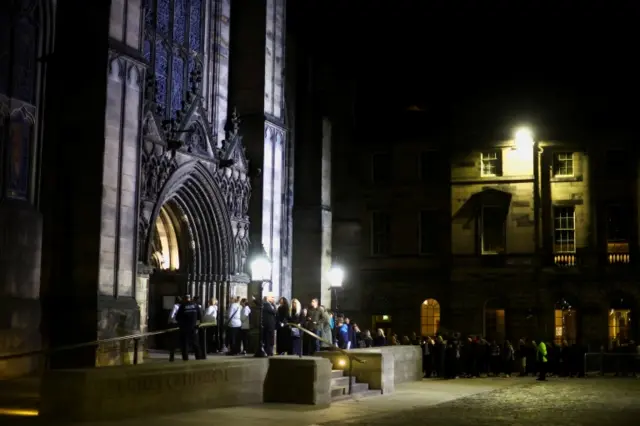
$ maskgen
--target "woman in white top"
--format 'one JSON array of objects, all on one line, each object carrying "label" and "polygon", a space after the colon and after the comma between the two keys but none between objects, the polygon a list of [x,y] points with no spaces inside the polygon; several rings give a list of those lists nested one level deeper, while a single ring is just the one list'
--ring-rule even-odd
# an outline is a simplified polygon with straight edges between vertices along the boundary
[{"label": "woman in white top", "polygon": [[241,345],[240,336],[241,324],[241,312],[242,308],[239,303],[240,297],[233,297],[227,311],[227,328],[229,347],[230,345],[229,353],[232,355],[236,355],[240,353]]},{"label": "woman in white top", "polygon": [[242,345],[242,354],[246,354],[248,350],[249,346],[250,317],[251,309],[246,298],[243,298],[240,303],[242,307],[241,314],[241,329],[240,333]]},{"label": "woman in white top", "polygon": [[210,324],[210,325],[205,328],[205,332],[207,340],[207,352],[211,354],[212,353],[217,353],[219,350],[219,345],[217,321],[218,317],[218,304],[217,299],[213,298],[209,300],[208,305],[205,311],[204,322]]}]

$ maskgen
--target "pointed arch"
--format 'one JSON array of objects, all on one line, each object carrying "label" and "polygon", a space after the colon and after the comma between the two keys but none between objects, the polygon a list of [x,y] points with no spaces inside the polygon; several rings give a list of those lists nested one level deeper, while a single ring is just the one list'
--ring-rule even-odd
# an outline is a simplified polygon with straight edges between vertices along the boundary
[{"label": "pointed arch", "polygon": [[[153,209],[149,223],[155,223],[164,205],[169,202],[175,203],[178,207],[182,214],[182,220],[188,235],[188,246],[185,251],[188,255],[181,262],[189,274],[210,276],[213,281],[227,281],[232,270],[231,263],[233,256],[233,234],[230,217],[225,205],[223,197],[211,174],[204,164],[198,161],[192,161],[181,166],[173,173],[164,186]],[[154,237],[155,229],[151,229],[145,245],[145,259],[150,259],[152,255],[150,243]],[[188,262],[185,266],[184,261]]]}]

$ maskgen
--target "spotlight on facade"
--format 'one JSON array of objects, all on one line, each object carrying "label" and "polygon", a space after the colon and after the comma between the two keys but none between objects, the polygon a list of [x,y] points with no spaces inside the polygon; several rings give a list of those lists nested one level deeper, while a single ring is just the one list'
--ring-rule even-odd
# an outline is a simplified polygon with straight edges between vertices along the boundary
[{"label": "spotlight on facade", "polygon": [[534,140],[532,131],[529,128],[523,127],[516,130],[514,141],[516,150],[527,150],[532,148],[534,144]]},{"label": "spotlight on facade", "polygon": [[342,268],[338,266],[332,266],[329,272],[329,277],[330,283],[332,288],[341,288],[343,284],[344,278],[344,272]]}]

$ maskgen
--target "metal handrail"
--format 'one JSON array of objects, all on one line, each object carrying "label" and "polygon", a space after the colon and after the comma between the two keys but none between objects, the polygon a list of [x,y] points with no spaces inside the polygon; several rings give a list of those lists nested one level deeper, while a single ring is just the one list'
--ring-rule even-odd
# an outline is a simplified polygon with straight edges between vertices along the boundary
[{"label": "metal handrail", "polygon": [[308,335],[328,345],[331,350],[340,352],[347,357],[349,361],[348,370],[348,376],[349,380],[348,393],[350,396],[352,393],[352,387],[353,383],[352,378],[352,367],[353,361],[364,364],[366,361],[359,358],[348,351],[343,349],[336,346],[331,342],[327,340],[305,328],[297,324],[288,324],[296,328],[297,328]]},{"label": "metal handrail", "polygon": [[[179,330],[178,326],[169,329],[151,332],[141,333],[104,339],[100,339],[88,342],[70,345],[62,346],[56,348],[36,350],[6,355],[0,355],[0,361],[3,361],[41,355],[49,355],[55,353],[87,347],[95,346],[106,343],[111,343],[134,339],[134,364],[137,364],[137,344],[140,339],[152,336],[160,335],[175,332]],[[217,325],[218,324],[209,322],[199,324],[197,328],[204,328]]]}]

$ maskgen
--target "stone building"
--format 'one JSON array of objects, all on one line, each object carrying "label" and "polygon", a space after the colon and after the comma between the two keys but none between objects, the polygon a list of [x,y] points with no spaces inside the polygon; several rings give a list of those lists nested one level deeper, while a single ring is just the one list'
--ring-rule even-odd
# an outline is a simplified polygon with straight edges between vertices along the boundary
[{"label": "stone building", "polygon": [[363,147],[359,169],[363,198],[347,212],[336,211],[335,215],[359,216],[357,222],[351,220],[360,244],[352,286],[362,295],[362,311],[352,313],[369,326],[402,333],[417,332],[430,335],[440,331],[455,331],[498,339],[532,337],[574,341],[582,339],[594,344],[610,344],[616,338],[627,339],[637,336],[636,316],[640,294],[635,265],[638,247],[638,194],[637,153],[622,135],[607,145],[588,137],[555,141],[514,138],[505,141],[466,137],[459,140],[446,135],[413,135]]},{"label": "stone building", "polygon": [[[203,298],[218,297],[224,309],[228,295],[247,296],[250,279],[247,268],[250,239],[260,240],[273,265],[270,291],[292,297],[294,152],[296,114],[306,109],[305,120],[321,123],[324,113],[310,105],[317,100],[298,90],[299,81],[307,81],[309,49],[299,48],[316,26],[288,26],[288,13],[301,19],[306,17],[283,0],[112,0],[87,3],[73,0],[11,0],[0,12],[0,189],[0,354],[15,353],[135,333],[166,326],[167,310],[174,296],[185,291]],[[308,196],[313,226],[299,226],[303,241],[318,248],[299,261],[298,274],[308,277],[304,295],[320,296],[323,257],[331,256],[330,241],[315,238],[315,223],[320,221],[320,201]],[[127,364],[131,355],[126,345],[71,352],[52,360],[53,367]],[[320,194],[321,172],[331,159],[307,157],[307,194]],[[328,127],[312,125],[304,132],[305,147],[330,152]],[[38,357],[15,360],[0,366],[0,375],[20,375],[37,367]]]}]

